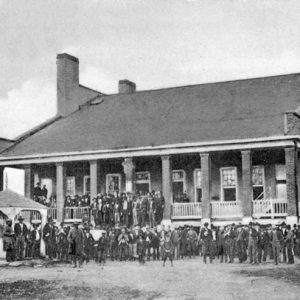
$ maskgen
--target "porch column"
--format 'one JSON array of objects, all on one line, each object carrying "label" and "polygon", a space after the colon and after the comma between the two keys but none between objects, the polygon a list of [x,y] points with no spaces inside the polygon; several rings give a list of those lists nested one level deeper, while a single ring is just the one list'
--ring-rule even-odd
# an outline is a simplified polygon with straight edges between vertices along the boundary
[{"label": "porch column", "polygon": [[297,169],[296,157],[297,151],[293,148],[285,148],[285,154],[286,176],[286,180],[287,202],[288,203],[287,210],[287,223],[292,225],[296,223],[297,223],[297,201],[296,180],[296,167]]},{"label": "porch column", "polygon": [[206,222],[210,223],[211,216],[210,199],[210,194],[211,178],[210,180],[211,174],[211,158],[209,153],[200,153],[201,166],[202,178],[201,186],[202,188],[202,225]]},{"label": "porch column", "polygon": [[57,213],[57,221],[59,222],[63,222],[64,216],[64,204],[65,200],[64,185],[64,167],[63,163],[59,162],[61,163],[56,163],[56,193]]},{"label": "porch column", "polygon": [[25,165],[23,168],[25,172],[25,197],[29,198],[31,199],[33,195],[32,194],[32,170],[31,165]]},{"label": "porch column", "polygon": [[170,157],[167,155],[163,156],[161,156],[162,164],[162,193],[165,200],[165,204],[163,216],[163,220],[170,220],[171,218],[171,213],[172,193],[172,187],[171,172],[171,168]]},{"label": "porch column", "polygon": [[90,195],[91,199],[96,198],[98,193],[97,190],[97,174],[98,164],[97,160],[91,160],[90,163]]},{"label": "porch column", "polygon": [[252,155],[250,150],[243,150],[245,151],[241,151],[242,161],[242,197],[241,201],[242,207],[243,221],[247,223],[252,220],[252,201],[253,197],[252,178]]},{"label": "porch column", "polygon": [[125,188],[126,192],[128,192],[133,193],[135,188],[134,186],[135,170],[135,166],[132,158],[125,158],[122,164],[125,175]]}]

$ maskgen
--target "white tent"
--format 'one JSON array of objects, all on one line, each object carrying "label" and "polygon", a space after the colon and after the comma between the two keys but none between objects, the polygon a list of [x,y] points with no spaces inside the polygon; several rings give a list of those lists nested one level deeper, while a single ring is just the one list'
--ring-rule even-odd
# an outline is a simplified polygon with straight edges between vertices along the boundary
[{"label": "white tent", "polygon": [[[13,223],[17,221],[18,216],[21,215],[25,218],[24,222],[29,226],[32,221],[39,220],[41,223],[41,229],[47,221],[47,207],[44,206],[32,200],[14,192],[9,190],[4,191],[0,192],[0,211],[10,219],[12,219]],[[3,241],[1,236],[0,239],[0,258],[5,258],[5,253],[3,250]],[[45,255],[45,244],[41,238],[41,255]]]}]

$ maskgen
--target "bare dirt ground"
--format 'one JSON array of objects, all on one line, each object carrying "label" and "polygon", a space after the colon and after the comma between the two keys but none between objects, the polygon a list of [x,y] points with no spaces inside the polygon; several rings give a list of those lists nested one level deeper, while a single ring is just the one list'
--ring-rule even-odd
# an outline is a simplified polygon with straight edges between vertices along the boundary
[{"label": "bare dirt ground", "polygon": [[104,269],[92,262],[81,269],[74,269],[67,265],[59,265],[48,267],[13,267],[0,269],[0,299],[115,299],[200,299],[265,300],[277,299],[284,300],[292,299],[300,300],[300,263],[298,259],[295,265],[289,265],[283,264],[275,267],[272,263],[254,266],[246,264],[221,264],[217,262],[205,265],[200,257],[192,260],[176,261],[173,268],[168,264],[163,269],[162,262],[146,262],[146,266],[140,266],[135,262],[108,262]]}]

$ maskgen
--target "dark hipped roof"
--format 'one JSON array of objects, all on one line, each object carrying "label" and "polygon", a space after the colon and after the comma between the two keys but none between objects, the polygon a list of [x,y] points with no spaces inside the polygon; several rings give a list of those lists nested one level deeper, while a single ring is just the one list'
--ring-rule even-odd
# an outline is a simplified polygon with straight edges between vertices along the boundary
[{"label": "dark hipped roof", "polygon": [[4,150],[13,144],[13,141],[7,139],[1,138],[0,139],[0,152]]},{"label": "dark hipped roof", "polygon": [[60,119],[30,136],[3,153],[6,156],[54,153],[79,151],[119,149],[147,146],[156,146],[189,142],[204,142],[276,136],[284,134],[284,112],[289,111],[295,111],[300,105],[300,73],[278,76],[207,84],[138,92],[131,94],[121,94],[102,96],[102,102],[98,98],[93,105],[87,105],[65,118]]},{"label": "dark hipped roof", "polygon": [[16,207],[32,209],[46,209],[48,208],[32,200],[21,195],[10,190],[5,190],[1,192],[0,193],[0,208],[3,207]]}]

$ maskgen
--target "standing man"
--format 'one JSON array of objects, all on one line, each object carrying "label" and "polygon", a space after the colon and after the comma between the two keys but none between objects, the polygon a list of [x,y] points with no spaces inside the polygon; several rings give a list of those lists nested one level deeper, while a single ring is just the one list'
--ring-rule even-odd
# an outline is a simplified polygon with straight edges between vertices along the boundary
[{"label": "standing man", "polygon": [[16,255],[18,260],[22,260],[24,258],[24,254],[26,239],[28,233],[28,229],[26,225],[23,223],[24,219],[21,215],[18,218],[19,223],[16,223],[14,227],[14,230],[16,238]]},{"label": "standing man", "polygon": [[70,244],[70,253],[73,257],[73,267],[76,268],[78,263],[79,268],[81,267],[84,260],[86,256],[84,252],[85,236],[83,230],[79,228],[79,222],[74,222],[74,226],[70,231],[68,235],[68,241]]},{"label": "standing man", "polygon": [[55,249],[56,243],[56,231],[54,226],[52,217],[48,217],[48,221],[45,225],[43,229],[43,238],[45,242],[46,250],[46,256],[50,258],[51,260],[54,256]]},{"label": "standing man", "polygon": [[4,228],[3,237],[3,250],[6,251],[6,260],[7,262],[11,262],[15,260],[15,234],[12,227],[12,220],[8,219],[7,219],[6,223],[6,227]]},{"label": "standing man", "polygon": [[212,233],[210,229],[208,229],[208,225],[210,225],[206,222],[205,224],[204,222],[204,226],[201,230],[200,234],[200,238],[202,242],[202,246],[203,260],[206,265],[207,261],[207,257],[209,254],[210,259],[210,263],[212,263],[212,253],[211,249],[212,237]]},{"label": "standing man", "polygon": [[149,223],[151,228],[154,228],[155,224],[155,215],[156,211],[155,202],[153,196],[149,194],[148,201],[149,201],[148,205],[148,209]]},{"label": "standing man", "polygon": [[271,235],[271,239],[273,251],[274,261],[275,265],[278,265],[279,261],[280,253],[281,249],[283,246],[284,242],[284,238],[281,230],[278,225],[275,228],[274,226]]},{"label": "standing man", "polygon": [[241,263],[242,263],[247,260],[247,233],[244,227],[245,226],[240,225],[238,226],[237,235],[236,244],[239,261]]},{"label": "standing man", "polygon": [[254,225],[251,221],[249,224],[248,244],[249,262],[251,264],[257,264],[257,253],[258,237],[258,233],[256,229],[255,230]]},{"label": "standing man", "polygon": [[31,244],[31,257],[37,258],[35,257],[40,257],[40,246],[41,236],[41,232],[39,228],[39,224],[37,223],[33,223],[33,229],[30,234]]}]

